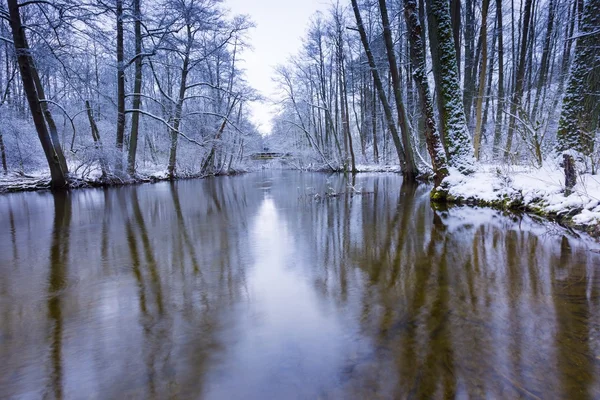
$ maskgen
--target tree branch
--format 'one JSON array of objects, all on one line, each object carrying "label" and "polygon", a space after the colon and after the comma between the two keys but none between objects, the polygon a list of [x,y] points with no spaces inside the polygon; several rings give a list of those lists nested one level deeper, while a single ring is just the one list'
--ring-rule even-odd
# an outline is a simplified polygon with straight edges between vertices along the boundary
[{"label": "tree branch", "polygon": [[162,123],[170,129],[178,134],[188,141],[197,145],[201,147],[205,147],[205,144],[199,142],[189,137],[180,131],[175,129],[169,122],[160,117],[140,109],[129,109],[125,110],[125,114],[130,113],[137,112],[143,115],[145,115],[158,121]]}]

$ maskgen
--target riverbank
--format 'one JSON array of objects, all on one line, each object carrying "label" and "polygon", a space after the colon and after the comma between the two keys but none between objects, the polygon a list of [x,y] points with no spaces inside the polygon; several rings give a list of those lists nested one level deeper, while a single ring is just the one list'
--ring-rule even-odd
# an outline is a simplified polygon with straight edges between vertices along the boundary
[{"label": "riverbank", "polygon": [[[600,175],[581,174],[571,196],[564,197],[564,175],[559,166],[546,166],[540,169],[531,167],[498,165],[479,165],[478,171],[468,177],[453,169],[440,186],[434,189],[431,196],[433,203],[448,205],[460,205],[483,206],[501,210],[531,213],[587,233],[596,238],[600,238]],[[146,171],[132,178],[122,179],[115,177],[103,180],[98,177],[70,178],[71,189],[130,185],[166,181],[171,180],[165,171]],[[50,177],[42,174],[12,174],[0,175],[0,193],[46,190],[50,190]],[[400,173],[400,167],[392,165],[357,165],[358,173]],[[175,180],[198,179],[207,177],[199,174],[179,174]],[[244,168],[213,175],[220,176],[235,175],[250,172]]]},{"label": "riverbank", "polygon": [[523,211],[545,217],[566,226],[584,231],[597,238],[600,237],[600,176],[588,174],[580,175],[571,195],[564,196],[564,174],[558,165],[551,165],[539,168],[516,166],[480,165],[474,174],[465,176],[453,169],[450,174],[432,193],[432,201],[438,203],[486,206],[502,210]]},{"label": "riverbank", "polygon": [[[150,183],[173,180],[199,179],[211,176],[228,176],[242,174],[248,172],[246,169],[233,169],[210,175],[206,175],[190,173],[186,173],[178,174],[175,178],[171,178],[165,171],[149,171],[137,174],[133,177],[129,177],[123,178],[113,175],[108,178],[101,178],[100,176],[83,178],[76,176],[70,176],[69,181],[69,189],[109,187]],[[9,173],[0,175],[0,194],[7,193],[50,190],[50,176],[46,174],[31,174]]]}]

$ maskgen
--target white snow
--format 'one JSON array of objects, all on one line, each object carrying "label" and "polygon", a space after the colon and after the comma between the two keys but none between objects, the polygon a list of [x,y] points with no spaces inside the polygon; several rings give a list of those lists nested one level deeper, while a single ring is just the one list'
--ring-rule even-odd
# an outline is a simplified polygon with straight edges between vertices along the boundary
[{"label": "white snow", "polygon": [[551,161],[547,161],[546,166],[539,168],[516,166],[486,165],[478,165],[477,171],[473,174],[468,176],[463,175],[455,169],[450,169],[450,174],[442,183],[448,186],[448,193],[453,197],[463,200],[493,202],[507,199],[520,201],[528,208],[537,208],[546,213],[558,215],[569,215],[575,224],[586,226],[600,224],[600,175],[583,174],[578,177],[578,181],[571,195],[564,197],[564,175],[560,166]]}]

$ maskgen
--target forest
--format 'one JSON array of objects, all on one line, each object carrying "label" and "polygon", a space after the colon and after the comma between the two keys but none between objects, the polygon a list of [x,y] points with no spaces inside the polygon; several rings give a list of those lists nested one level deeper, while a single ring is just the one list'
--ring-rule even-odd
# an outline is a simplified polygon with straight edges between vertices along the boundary
[{"label": "forest", "polygon": [[[53,188],[65,187],[89,178],[107,182],[123,182],[154,173],[171,179],[184,176],[207,176],[247,168],[249,155],[267,146],[293,155],[287,166],[304,169],[357,172],[360,165],[397,165],[407,181],[432,179],[438,185],[452,172],[468,176],[485,165],[542,167],[549,164],[563,170],[565,195],[577,185],[577,174],[595,174],[599,168],[600,80],[600,0],[445,0],[357,1],[331,3],[328,12],[317,12],[308,24],[301,51],[273,70],[280,92],[278,98],[266,99],[245,78],[239,55],[252,49],[247,37],[254,26],[250,16],[233,15],[220,0],[12,1],[2,2],[0,33],[2,43],[0,81],[0,149],[3,172],[25,176],[32,171],[49,170]],[[278,108],[269,135],[261,135],[251,121],[249,102],[274,102]]]}]

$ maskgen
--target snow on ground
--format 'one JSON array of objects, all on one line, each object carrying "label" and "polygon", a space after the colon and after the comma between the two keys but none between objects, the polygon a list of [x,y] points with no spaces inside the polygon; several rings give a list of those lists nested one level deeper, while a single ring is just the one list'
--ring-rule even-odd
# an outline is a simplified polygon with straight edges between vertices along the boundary
[{"label": "snow on ground", "polygon": [[469,176],[464,176],[454,169],[444,181],[448,188],[448,194],[453,198],[464,201],[491,203],[499,203],[507,200],[519,202],[527,209],[545,214],[554,215],[561,217],[569,216],[575,225],[586,226],[595,226],[600,225],[600,175],[581,174],[572,194],[565,198],[564,191],[564,175],[562,170],[558,165],[548,162],[546,166],[539,168],[516,166],[486,165],[479,165],[476,172]]},{"label": "snow on ground", "polygon": [[358,172],[386,172],[401,173],[401,169],[399,165],[389,165],[369,164],[356,164],[356,168]]}]

